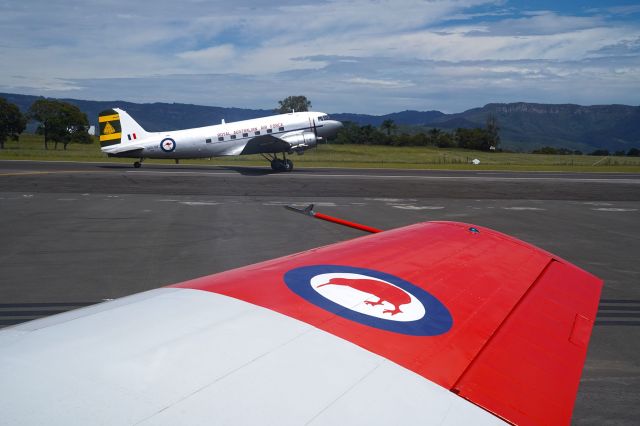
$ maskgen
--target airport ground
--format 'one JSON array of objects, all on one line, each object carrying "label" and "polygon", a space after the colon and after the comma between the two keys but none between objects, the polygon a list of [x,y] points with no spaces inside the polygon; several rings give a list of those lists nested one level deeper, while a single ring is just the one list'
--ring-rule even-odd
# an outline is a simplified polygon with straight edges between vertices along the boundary
[{"label": "airport ground", "polygon": [[355,237],[362,233],[287,211],[283,205],[314,203],[318,211],[384,229],[430,220],[456,220],[486,226],[514,236],[557,254],[605,280],[605,285],[574,412],[574,425],[635,424],[640,416],[640,235],[640,174],[467,171],[301,169],[276,175],[266,168],[157,165],[147,164],[136,170],[125,164],[0,161],[0,327],[82,306]]}]

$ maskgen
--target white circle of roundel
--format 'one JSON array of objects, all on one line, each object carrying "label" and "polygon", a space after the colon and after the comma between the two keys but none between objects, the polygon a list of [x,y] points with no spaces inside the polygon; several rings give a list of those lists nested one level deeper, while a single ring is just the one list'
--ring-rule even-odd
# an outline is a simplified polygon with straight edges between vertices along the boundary
[{"label": "white circle of roundel", "polygon": [[[426,312],[423,304],[414,296],[401,288],[383,280],[365,275],[353,273],[327,273],[314,276],[310,281],[311,287],[319,294],[325,298],[346,308],[363,314],[386,320],[401,322],[415,321],[424,317]],[[348,285],[327,285],[334,278],[341,278],[349,280],[371,280],[381,282],[385,286],[395,287],[394,292],[400,291],[409,297],[410,302],[396,307],[391,302],[384,300],[380,304],[376,304],[380,298],[374,294],[359,290]],[[400,312],[390,314],[398,308]]]},{"label": "white circle of roundel", "polygon": [[170,138],[164,138],[160,143],[160,148],[163,152],[168,153],[172,152],[176,149],[176,144],[174,140]]}]

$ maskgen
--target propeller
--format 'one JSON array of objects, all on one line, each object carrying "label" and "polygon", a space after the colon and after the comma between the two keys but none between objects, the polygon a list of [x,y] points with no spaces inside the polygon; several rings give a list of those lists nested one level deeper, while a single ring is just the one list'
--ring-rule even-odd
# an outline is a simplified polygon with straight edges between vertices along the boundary
[{"label": "propeller", "polygon": [[318,149],[322,138],[318,136],[316,120],[317,119],[313,118],[313,124],[312,126],[313,130],[316,140],[316,149]]}]

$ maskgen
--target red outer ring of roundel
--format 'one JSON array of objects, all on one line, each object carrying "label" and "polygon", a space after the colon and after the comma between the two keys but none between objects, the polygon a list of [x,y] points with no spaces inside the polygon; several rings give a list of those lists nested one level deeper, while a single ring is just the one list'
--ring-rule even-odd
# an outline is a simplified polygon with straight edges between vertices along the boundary
[{"label": "red outer ring of roundel", "polygon": [[[337,265],[313,265],[293,269],[284,274],[284,280],[289,289],[307,301],[319,307],[346,319],[368,326],[397,333],[416,336],[435,336],[448,332],[453,324],[453,319],[447,307],[435,297],[423,289],[396,276],[375,270]],[[315,291],[311,285],[311,279],[318,275],[328,273],[353,273],[373,277],[390,283],[411,294],[422,303],[426,311],[425,316],[419,320],[404,322],[398,322],[374,317],[351,310],[324,297]]]},{"label": "red outer ring of roundel", "polygon": [[[160,146],[160,147],[162,151],[167,153],[172,152],[174,151],[176,147],[176,141],[170,138],[166,138],[161,141]],[[169,146],[165,147],[165,142],[167,146],[168,145]]]}]

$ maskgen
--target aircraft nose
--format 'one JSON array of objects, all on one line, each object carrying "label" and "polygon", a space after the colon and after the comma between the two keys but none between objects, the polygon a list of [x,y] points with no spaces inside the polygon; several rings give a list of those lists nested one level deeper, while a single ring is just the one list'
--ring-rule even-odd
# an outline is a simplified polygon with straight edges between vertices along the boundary
[{"label": "aircraft nose", "polygon": [[343,125],[340,121],[334,120],[329,120],[325,121],[323,126],[326,130],[325,131],[325,137],[329,138],[334,137],[335,137],[338,132],[343,126]]}]

